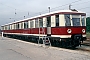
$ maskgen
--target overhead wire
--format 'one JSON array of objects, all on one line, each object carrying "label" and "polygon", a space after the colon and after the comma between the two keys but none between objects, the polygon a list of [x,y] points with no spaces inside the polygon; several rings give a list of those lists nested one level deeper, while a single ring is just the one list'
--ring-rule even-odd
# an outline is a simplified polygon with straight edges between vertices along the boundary
[{"label": "overhead wire", "polygon": [[[82,0],[78,0],[74,1],[70,3],[66,4],[53,8],[50,8],[52,9],[50,10],[55,9],[59,7],[61,7],[74,3],[81,1]],[[5,4],[1,3],[0,4],[2,4],[6,6],[14,9],[15,10],[19,10],[15,8]],[[37,14],[42,14],[42,12],[45,12],[49,10],[46,10],[41,12],[35,13],[32,15]],[[21,11],[22,11],[22,10],[21,9]]]},{"label": "overhead wire", "polygon": [[15,10],[16,8],[10,6],[2,3],[0,1],[0,4],[4,5]]},{"label": "overhead wire", "polygon": [[[59,6],[54,8],[50,8],[51,10],[51,11],[59,8],[60,6],[60,8],[71,4],[72,6],[79,2],[83,0],[77,0],[72,2]],[[40,14],[45,13],[43,12],[48,12],[48,10],[44,10],[46,11],[37,12],[39,13],[34,13],[31,15],[30,15],[28,11],[27,14],[29,14],[29,16],[34,16]],[[17,9],[15,8],[2,3],[0,3],[1,4],[5,5],[6,6],[15,10],[15,15],[16,13],[17,15],[16,10],[18,11],[19,9]],[[85,3],[90,1],[84,1],[86,2],[82,2]],[[20,10],[20,11],[24,11],[22,10]],[[80,8],[83,9],[85,8]],[[79,4],[77,4],[77,5],[78,5]],[[87,8],[87,7],[86,6],[86,8]]]},{"label": "overhead wire", "polygon": [[[59,7],[62,8],[60,7],[66,6],[73,3],[76,3],[83,0],[77,0],[75,1],[74,1],[70,3],[62,5],[57,7],[51,8],[50,9],[50,10],[54,9],[54,10],[58,8]],[[41,14],[43,13],[41,12],[45,12],[49,10],[45,10],[45,11],[38,12]],[[37,13],[33,13],[36,14],[37,14]]]},{"label": "overhead wire", "polygon": [[90,0],[88,1],[87,1],[79,3],[75,3],[71,6],[76,5],[74,6],[79,5],[86,3],[89,3],[90,1]]}]

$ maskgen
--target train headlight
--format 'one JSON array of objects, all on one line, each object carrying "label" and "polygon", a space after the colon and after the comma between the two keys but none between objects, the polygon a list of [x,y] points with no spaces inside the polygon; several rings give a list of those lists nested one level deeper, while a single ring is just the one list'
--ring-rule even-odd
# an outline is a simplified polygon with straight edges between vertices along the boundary
[{"label": "train headlight", "polygon": [[67,32],[70,33],[73,31],[70,29],[68,29]]},{"label": "train headlight", "polygon": [[85,33],[85,29],[82,29],[82,32]]}]

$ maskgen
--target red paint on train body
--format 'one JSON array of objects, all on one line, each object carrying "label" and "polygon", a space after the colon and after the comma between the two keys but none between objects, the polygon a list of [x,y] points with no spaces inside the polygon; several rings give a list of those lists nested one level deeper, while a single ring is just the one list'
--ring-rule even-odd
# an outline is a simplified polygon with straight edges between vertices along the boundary
[{"label": "red paint on train body", "polygon": [[[52,27],[51,30],[51,35],[66,35],[79,34],[86,34],[86,27],[79,26],[77,27]],[[28,28],[30,29],[23,29],[9,30],[4,30],[5,33],[16,33],[29,34],[39,34],[39,28],[30,28],[32,29]],[[42,31],[42,28],[40,28],[40,34],[45,34],[43,33],[47,34],[47,28],[44,28]],[[70,33],[67,32],[68,29],[71,29],[72,32]],[[82,32],[83,29],[85,29],[85,33]],[[43,30],[45,32],[42,32]]]},{"label": "red paint on train body", "polygon": [[[86,34],[86,27],[81,27],[83,26],[79,27],[73,27],[75,26],[71,27],[58,27],[52,28],[52,30],[51,34],[54,35],[66,35],[79,34]],[[72,32],[70,33],[67,32],[68,29],[71,29]],[[85,33],[82,32],[82,29],[85,29]]]}]

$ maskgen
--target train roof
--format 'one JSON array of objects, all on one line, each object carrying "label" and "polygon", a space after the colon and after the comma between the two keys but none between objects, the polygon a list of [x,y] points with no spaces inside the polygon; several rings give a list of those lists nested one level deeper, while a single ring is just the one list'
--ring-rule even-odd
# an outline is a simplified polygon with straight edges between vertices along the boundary
[{"label": "train roof", "polygon": [[[30,20],[37,18],[38,18],[51,15],[58,14],[58,13],[61,14],[65,14],[66,13],[67,14],[72,13],[70,14],[74,13],[83,14],[87,14],[84,12],[78,11],[74,9],[72,10],[62,10],[51,12],[44,14],[43,14],[36,16],[24,19],[10,23],[4,25],[8,25],[20,22]],[[4,26],[3,24],[2,26]]]}]

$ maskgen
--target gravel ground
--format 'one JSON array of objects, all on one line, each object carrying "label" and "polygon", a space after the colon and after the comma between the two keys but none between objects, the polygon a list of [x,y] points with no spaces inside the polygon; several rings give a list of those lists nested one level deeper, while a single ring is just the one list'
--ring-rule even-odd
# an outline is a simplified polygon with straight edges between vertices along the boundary
[{"label": "gravel ground", "polygon": [[50,48],[46,47],[41,47],[36,44],[28,42],[21,41],[16,39],[5,38],[5,36],[2,40],[0,36],[0,60],[90,60],[90,53],[88,52],[79,51],[66,49],[54,47],[48,47]]},{"label": "gravel ground", "polygon": [[90,32],[87,32],[86,34],[87,38],[90,38]]}]

